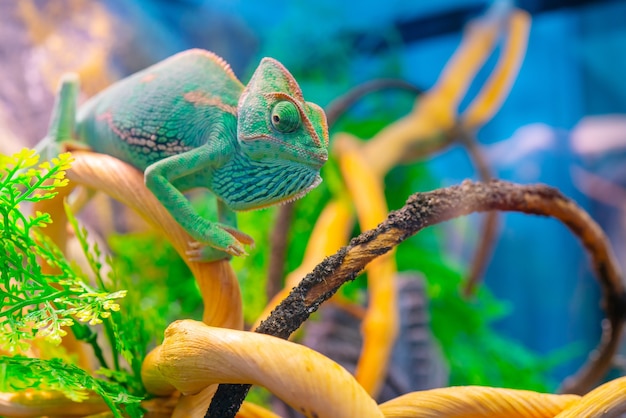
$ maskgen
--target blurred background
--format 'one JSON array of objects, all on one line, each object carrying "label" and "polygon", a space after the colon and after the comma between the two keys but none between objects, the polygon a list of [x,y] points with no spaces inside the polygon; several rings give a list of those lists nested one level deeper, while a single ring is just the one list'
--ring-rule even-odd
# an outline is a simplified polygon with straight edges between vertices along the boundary
[{"label": "blurred background", "polygon": [[[6,154],[34,144],[45,135],[57,80],[64,71],[78,71],[82,80],[82,101],[118,79],[192,46],[213,51],[226,60],[245,84],[261,58],[269,55],[281,61],[297,78],[307,99],[324,106],[354,87],[376,78],[402,79],[425,91],[431,88],[460,44],[467,22],[485,14],[492,2],[471,0],[411,1],[389,0],[334,1],[142,0],[24,0],[0,2],[0,150]],[[467,217],[425,231],[400,247],[397,256],[399,271],[418,271],[425,279],[434,336],[451,371],[439,384],[485,384],[553,390],[563,378],[577,369],[598,341],[603,315],[599,305],[600,293],[583,249],[564,226],[553,220],[517,214],[504,214],[499,223],[496,244],[485,272],[484,287],[473,300],[462,299],[460,288],[481,230],[478,216]],[[475,135],[494,177],[521,183],[545,183],[556,187],[587,210],[607,233],[624,270],[626,258],[626,1],[528,0],[501,4],[525,9],[533,17],[526,52],[514,84],[498,112]],[[385,178],[389,209],[398,209],[411,193],[452,185],[478,175],[463,146],[454,144],[424,159],[395,168]],[[382,128],[410,112],[416,96],[410,92],[386,91],[370,94],[345,113],[330,133],[346,130],[366,140]],[[244,215],[241,221],[243,231],[256,228],[257,249],[248,259],[235,261],[243,284],[248,318],[254,318],[264,306],[269,227],[259,226],[259,218],[273,222],[274,210]],[[311,228],[330,191],[322,188],[297,204],[285,272],[298,267]],[[459,107],[462,112],[491,73],[501,51],[497,46],[470,86]],[[365,283],[356,281],[351,295],[358,295]],[[118,223],[113,229],[129,229]]]}]

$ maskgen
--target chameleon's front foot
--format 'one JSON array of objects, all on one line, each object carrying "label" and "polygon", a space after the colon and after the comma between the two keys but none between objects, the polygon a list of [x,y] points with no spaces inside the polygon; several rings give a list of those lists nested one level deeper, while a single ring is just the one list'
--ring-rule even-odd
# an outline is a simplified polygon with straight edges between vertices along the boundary
[{"label": "chameleon's front foot", "polygon": [[240,256],[247,255],[244,245],[254,245],[254,240],[248,235],[236,229],[218,223],[216,227],[222,232],[213,237],[210,244],[198,241],[189,242],[190,249],[186,251],[189,261],[206,262],[228,259],[232,256]]}]

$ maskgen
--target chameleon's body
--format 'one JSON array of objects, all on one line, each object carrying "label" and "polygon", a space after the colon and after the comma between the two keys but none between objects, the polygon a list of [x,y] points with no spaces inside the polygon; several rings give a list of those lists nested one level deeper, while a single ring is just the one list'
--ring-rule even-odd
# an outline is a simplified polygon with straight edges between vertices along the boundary
[{"label": "chameleon's body", "polygon": [[[143,171],[146,185],[185,230],[201,244],[235,255],[244,254],[242,244],[251,243],[251,238],[236,230],[233,210],[256,209],[299,198],[320,183],[319,170],[327,158],[328,132],[324,113],[317,105],[305,102],[298,84],[282,65],[269,58],[263,59],[246,87],[241,83],[222,59],[207,51],[191,50],[180,53],[116,83],[92,98],[76,111],[77,80],[68,76],[62,84],[48,136],[56,145],[68,140],[86,144],[93,151],[114,156]],[[220,222],[211,222],[199,216],[181,193],[195,187],[205,187],[217,196]],[[201,259],[218,258],[215,251],[199,249],[195,257]]]}]

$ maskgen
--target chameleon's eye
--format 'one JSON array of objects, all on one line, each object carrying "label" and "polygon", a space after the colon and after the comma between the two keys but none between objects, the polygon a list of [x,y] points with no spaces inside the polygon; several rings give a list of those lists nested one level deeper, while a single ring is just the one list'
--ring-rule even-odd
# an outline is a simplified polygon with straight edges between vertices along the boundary
[{"label": "chameleon's eye", "polygon": [[301,121],[299,112],[295,105],[288,101],[279,101],[273,108],[271,115],[271,122],[273,127],[278,131],[284,133],[294,132],[299,126]]}]

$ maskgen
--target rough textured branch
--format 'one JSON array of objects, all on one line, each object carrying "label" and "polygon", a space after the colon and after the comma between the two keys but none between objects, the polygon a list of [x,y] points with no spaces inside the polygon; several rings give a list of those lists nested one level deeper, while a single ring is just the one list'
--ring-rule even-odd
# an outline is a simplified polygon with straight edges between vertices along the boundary
[{"label": "rough textured branch", "polygon": [[[554,217],[566,225],[580,240],[591,256],[593,268],[601,285],[603,293],[603,307],[607,316],[602,338],[596,352],[577,374],[566,383],[564,391],[574,393],[586,392],[598,379],[604,375],[617,348],[626,310],[626,298],[620,272],[611,249],[603,232],[587,213],[555,189],[544,185],[520,185],[494,180],[487,183],[464,182],[460,185],[412,195],[402,209],[390,213],[387,219],[375,229],[366,232],[353,239],[350,244],[322,262],[296,286],[288,296],[255,331],[286,338],[297,329],[322,303],[333,295],[343,283],[354,279],[372,259],[386,252],[423,228],[471,213],[497,210],[504,211],[513,211]],[[229,385],[221,385],[214,399],[226,405],[245,395],[246,385],[237,385],[235,393],[230,391]],[[216,415],[210,408],[207,417],[225,417],[234,415]]]}]

